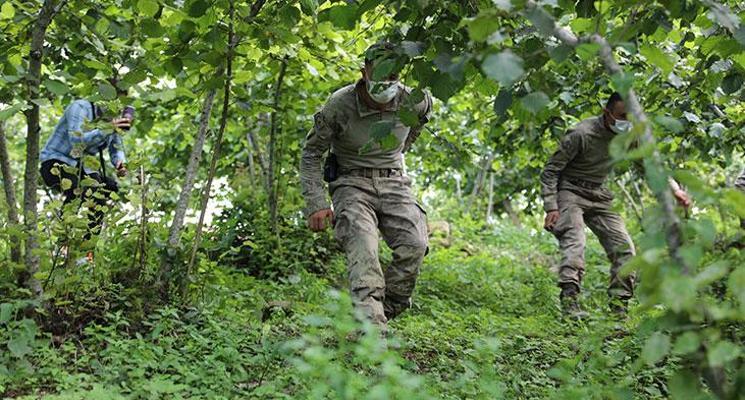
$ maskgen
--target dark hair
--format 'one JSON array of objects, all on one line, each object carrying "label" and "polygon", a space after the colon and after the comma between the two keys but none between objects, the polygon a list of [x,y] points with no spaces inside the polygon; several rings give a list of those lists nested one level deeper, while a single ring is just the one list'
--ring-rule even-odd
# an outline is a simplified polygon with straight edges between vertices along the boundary
[{"label": "dark hair", "polygon": [[117,96],[127,96],[129,91],[128,90],[128,89],[124,87],[116,77],[108,78],[108,82],[115,88]]},{"label": "dark hair", "polygon": [[617,92],[613,92],[610,96],[606,104],[605,108],[609,110],[612,110],[612,108],[616,103],[624,101],[621,95]]}]

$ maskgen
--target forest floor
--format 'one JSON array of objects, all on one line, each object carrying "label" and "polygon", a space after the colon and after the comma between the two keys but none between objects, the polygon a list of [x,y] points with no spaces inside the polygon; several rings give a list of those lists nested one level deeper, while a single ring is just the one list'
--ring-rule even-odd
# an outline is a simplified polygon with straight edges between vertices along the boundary
[{"label": "forest floor", "polygon": [[[256,279],[229,269],[206,284],[202,304],[190,310],[162,309],[141,321],[129,321],[119,312],[109,312],[106,324],[90,324],[81,336],[38,348],[31,359],[29,374],[21,381],[0,381],[0,394],[23,399],[126,399],[239,398],[432,399],[635,398],[665,398],[665,379],[670,365],[648,367],[637,360],[644,329],[637,324],[642,313],[654,312],[633,305],[629,320],[621,323],[608,318],[605,290],[609,266],[597,241],[590,240],[583,304],[593,317],[581,324],[562,321],[552,265],[559,259],[553,237],[534,229],[518,229],[507,223],[498,223],[485,232],[461,234],[456,227],[454,244],[448,248],[433,246],[418,281],[414,307],[389,325],[393,334],[386,351],[373,333],[354,340],[357,328],[346,291],[342,259],[336,259],[331,273],[324,277],[300,271],[277,282]],[[147,329],[132,333],[127,328],[136,322]]]}]

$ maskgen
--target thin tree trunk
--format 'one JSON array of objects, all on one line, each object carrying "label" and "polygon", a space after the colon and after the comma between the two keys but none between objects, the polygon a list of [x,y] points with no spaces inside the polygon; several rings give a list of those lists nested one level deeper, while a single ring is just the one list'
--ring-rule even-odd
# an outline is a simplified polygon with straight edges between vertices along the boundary
[{"label": "thin tree trunk", "polygon": [[473,188],[467,203],[468,203],[466,208],[470,209],[478,195],[480,194],[486,175],[486,171],[491,169],[491,165],[495,157],[494,153],[490,152],[484,159],[480,166],[480,168],[475,179]]},{"label": "thin tree trunk", "polygon": [[247,133],[246,138],[248,142],[247,150],[248,152],[248,162],[250,183],[253,188],[256,176],[254,156],[254,146],[252,142],[253,141],[251,133]]},{"label": "thin tree trunk", "polygon": [[200,119],[200,125],[197,133],[197,137],[192,149],[186,170],[184,180],[176,207],[173,220],[170,228],[166,251],[163,255],[160,270],[160,279],[161,293],[164,297],[168,297],[169,283],[173,267],[173,260],[180,240],[180,236],[198,168],[202,156],[202,152],[209,124],[209,121],[216,93],[216,89],[210,89],[207,93],[202,105]]},{"label": "thin tree trunk", "polygon": [[21,263],[22,251],[22,246],[21,239],[15,231],[19,226],[20,222],[19,220],[18,207],[15,190],[15,183],[11,170],[9,153],[7,147],[7,140],[4,128],[4,124],[0,122],[0,167],[2,174],[3,184],[8,211],[8,224],[11,232],[9,237],[10,253],[10,258],[12,263],[17,264]]},{"label": "thin tree trunk", "polygon": [[200,247],[202,228],[210,197],[210,191],[216,170],[217,161],[220,156],[222,141],[227,122],[229,112],[232,77],[232,65],[235,44],[233,19],[234,17],[234,2],[230,0],[228,16],[229,23],[227,61],[222,112],[215,147],[211,158],[209,171],[207,181],[202,193],[201,200],[201,209],[189,263],[184,277],[182,277],[180,289],[182,300],[186,296],[188,289],[188,285],[193,269],[197,252]]},{"label": "thin tree trunk", "polygon": [[270,212],[270,222],[273,232],[277,233],[277,193],[274,185],[275,179],[275,168],[276,158],[275,149],[277,140],[278,124],[277,117],[281,94],[281,89],[286,71],[288,61],[285,57],[281,62],[279,73],[276,83],[273,104],[273,108],[270,119],[270,136],[268,152],[269,156],[268,169],[267,173],[268,177],[268,204]]},{"label": "thin tree trunk", "polygon": [[507,198],[506,198],[502,201],[502,205],[514,225],[520,228],[522,227],[522,224],[518,215],[514,209],[512,205],[512,203],[509,197]]},{"label": "thin tree trunk", "polygon": [[147,216],[148,212],[147,203],[147,178],[145,173],[144,166],[141,165],[139,169],[139,180],[141,192],[140,198],[141,204],[141,214],[140,229],[137,248],[133,260],[132,271],[139,261],[139,267],[137,272],[137,276],[140,277],[145,268],[145,265],[147,257],[147,224],[148,220]]},{"label": "thin tree trunk", "polygon": [[490,172],[489,175],[488,199],[487,211],[486,216],[486,221],[488,224],[491,218],[491,217],[494,204],[493,203],[494,176],[494,172]]},{"label": "thin tree trunk", "polygon": [[455,178],[456,194],[459,201],[459,202],[462,201],[463,195],[462,197],[461,183],[461,179],[459,178]]},{"label": "thin tree trunk", "polygon": [[43,292],[41,284],[35,276],[40,267],[38,236],[37,184],[39,163],[40,109],[36,101],[39,97],[44,43],[47,29],[51,23],[54,16],[65,3],[52,0],[45,0],[39,12],[38,17],[32,31],[29,54],[28,72],[26,77],[28,109],[25,113],[27,122],[26,155],[24,182],[24,214],[25,236],[25,261],[28,286],[36,298],[42,298]]}]

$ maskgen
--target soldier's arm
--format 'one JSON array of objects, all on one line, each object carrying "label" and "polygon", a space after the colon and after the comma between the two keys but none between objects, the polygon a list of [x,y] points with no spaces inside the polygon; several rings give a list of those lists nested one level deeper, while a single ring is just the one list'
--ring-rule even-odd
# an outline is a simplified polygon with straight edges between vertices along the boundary
[{"label": "soldier's arm", "polygon": [[432,111],[432,99],[428,92],[424,92],[425,96],[424,100],[416,106],[419,118],[419,123],[415,126],[411,127],[403,148],[403,152],[408,152],[413,144],[419,137],[426,123],[430,120]]},{"label": "soldier's arm", "polygon": [[67,126],[66,127],[69,134],[70,140],[73,144],[82,143],[86,144],[95,143],[99,143],[104,140],[104,132],[98,129],[94,129],[86,132],[83,131],[85,121],[88,120],[87,115],[87,108],[84,102],[77,101],[70,105],[65,112]]},{"label": "soldier's arm", "polygon": [[306,205],[304,212],[307,217],[320,210],[330,208],[326,195],[326,191],[322,181],[323,174],[322,167],[322,163],[323,157],[329,149],[334,132],[335,123],[325,110],[325,108],[314,115],[314,125],[308,134],[306,138],[302,153],[300,169],[300,177],[302,192]]},{"label": "soldier's arm", "polygon": [[108,146],[109,153],[111,162],[114,167],[117,167],[120,163],[124,164],[126,161],[126,157],[123,148],[122,140],[120,135],[114,133]]},{"label": "soldier's arm", "polygon": [[544,203],[544,211],[551,211],[558,210],[557,197],[559,179],[562,172],[568,163],[572,161],[579,151],[581,137],[576,131],[570,131],[562,140],[559,147],[546,164],[543,171],[540,176],[542,190],[541,190]]}]

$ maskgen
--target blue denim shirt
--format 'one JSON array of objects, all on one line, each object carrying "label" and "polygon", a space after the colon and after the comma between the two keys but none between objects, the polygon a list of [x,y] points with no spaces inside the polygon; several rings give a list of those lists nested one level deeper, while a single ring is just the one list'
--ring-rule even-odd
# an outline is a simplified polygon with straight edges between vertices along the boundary
[{"label": "blue denim shirt", "polygon": [[[78,161],[84,154],[95,155],[105,148],[108,148],[111,163],[114,167],[120,162],[125,163],[125,155],[123,149],[121,136],[115,132],[107,133],[99,129],[83,132],[84,121],[90,121],[94,119],[93,110],[90,102],[86,100],[77,100],[68,106],[49,139],[40,153],[41,162],[53,159],[62,161],[72,166],[77,166]],[[86,173],[95,172],[85,167]]]}]

